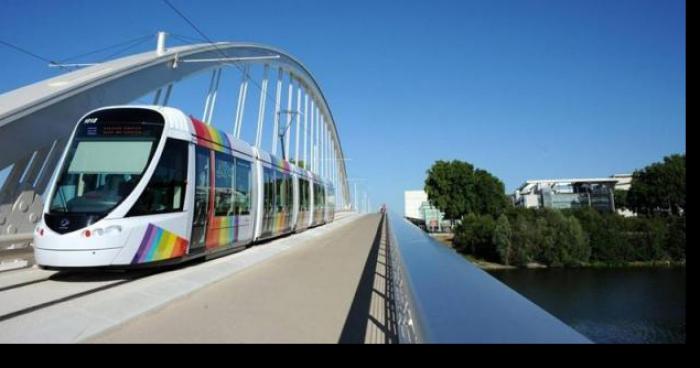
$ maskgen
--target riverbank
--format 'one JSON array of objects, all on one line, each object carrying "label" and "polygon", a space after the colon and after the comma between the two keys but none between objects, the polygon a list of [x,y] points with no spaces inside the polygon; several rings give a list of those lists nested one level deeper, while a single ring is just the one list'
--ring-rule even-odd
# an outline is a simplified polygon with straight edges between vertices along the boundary
[{"label": "riverbank", "polygon": [[[576,266],[570,266],[552,267],[536,262],[530,262],[524,267],[518,267],[490,261],[473,256],[474,255],[458,253],[467,260],[483,270],[498,270],[521,269],[538,269],[555,268],[559,269],[568,268],[590,268],[592,269],[599,268],[666,268],[685,267],[685,261],[643,261],[621,262],[589,262],[580,264]],[[429,234],[434,239],[447,246],[454,249],[452,242],[454,234]]]}]

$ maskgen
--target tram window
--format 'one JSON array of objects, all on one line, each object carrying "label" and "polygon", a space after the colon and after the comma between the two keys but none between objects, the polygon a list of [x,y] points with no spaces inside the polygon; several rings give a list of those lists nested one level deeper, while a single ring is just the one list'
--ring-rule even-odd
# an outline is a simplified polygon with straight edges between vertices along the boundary
[{"label": "tram window", "polygon": [[309,206],[308,185],[308,181],[303,179],[299,179],[299,186],[300,206],[301,210],[307,210]]},{"label": "tram window", "polygon": [[199,225],[204,225],[206,222],[207,214],[209,207],[210,177],[210,150],[197,146],[195,156],[195,192],[194,215],[193,223]]},{"label": "tram window", "polygon": [[288,174],[286,174],[287,192],[287,199],[286,206],[289,213],[291,214],[293,205],[293,187],[292,176]]},{"label": "tram window", "polygon": [[318,183],[314,183],[314,207],[317,209],[321,208],[323,203],[323,199],[322,188]]},{"label": "tram window", "polygon": [[286,193],[286,187],[284,179],[284,175],[281,172],[277,171],[275,173],[275,187],[277,195],[276,200],[276,204],[277,212],[281,212],[285,209]]},{"label": "tram window", "polygon": [[321,208],[325,206],[325,187],[324,185],[320,185],[320,195],[321,199],[320,206]]},{"label": "tram window", "polygon": [[251,195],[250,197],[251,189],[251,163],[247,161],[239,159],[236,159],[236,189],[234,207],[234,213],[238,215],[246,215],[250,214],[250,205]]},{"label": "tram window", "polygon": [[167,139],[165,146],[159,162],[146,188],[127,215],[128,216],[134,216],[181,211],[183,207],[185,192],[185,186],[187,167],[188,142],[174,139]]},{"label": "tram window", "polygon": [[214,167],[215,171],[215,197],[214,202],[215,212],[215,216],[230,216],[234,215],[233,197],[234,160],[232,156],[217,152],[215,156],[215,163]]},{"label": "tram window", "polygon": [[266,213],[271,214],[273,210],[274,206],[274,200],[275,196],[274,194],[275,190],[274,183],[274,172],[270,169],[264,168],[264,206]]}]

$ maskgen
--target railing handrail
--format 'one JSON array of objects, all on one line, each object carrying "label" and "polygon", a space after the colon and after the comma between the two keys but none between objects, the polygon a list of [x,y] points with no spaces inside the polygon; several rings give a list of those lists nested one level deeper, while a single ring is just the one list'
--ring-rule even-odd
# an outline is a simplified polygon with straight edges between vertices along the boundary
[{"label": "railing handrail", "polygon": [[389,238],[391,250],[395,299],[398,316],[399,341],[405,343],[591,343],[591,341],[532,302],[485,272],[464,259],[453,250],[437,242],[416,226],[398,215],[392,214],[387,216],[389,221]]}]

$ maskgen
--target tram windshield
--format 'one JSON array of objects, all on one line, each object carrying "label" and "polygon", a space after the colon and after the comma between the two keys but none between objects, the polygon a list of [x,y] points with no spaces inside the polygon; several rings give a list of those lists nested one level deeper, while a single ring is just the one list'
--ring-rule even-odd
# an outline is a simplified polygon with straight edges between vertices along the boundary
[{"label": "tram windshield", "polygon": [[96,116],[87,116],[77,129],[75,138],[68,152],[51,201],[50,213],[77,213],[99,215],[104,215],[124,200],[132,191],[141,178],[153,155],[163,129],[163,119],[156,112],[140,109],[119,109],[98,112]]}]

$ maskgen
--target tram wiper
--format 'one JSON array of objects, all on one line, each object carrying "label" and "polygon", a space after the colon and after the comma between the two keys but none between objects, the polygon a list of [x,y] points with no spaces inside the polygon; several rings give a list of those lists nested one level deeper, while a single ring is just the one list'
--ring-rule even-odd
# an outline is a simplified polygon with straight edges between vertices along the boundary
[{"label": "tram wiper", "polygon": [[65,198],[65,196],[62,190],[63,186],[58,188],[60,199],[61,197],[63,210],[64,213],[68,213],[67,202]]}]

